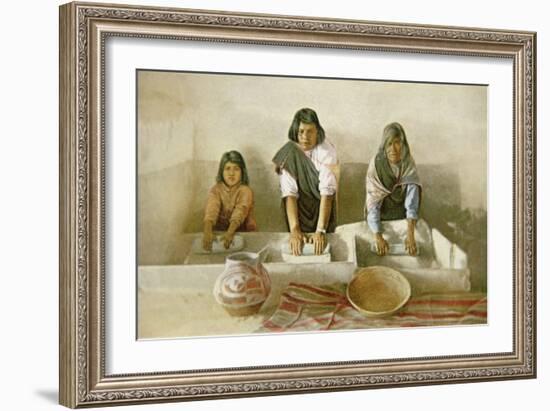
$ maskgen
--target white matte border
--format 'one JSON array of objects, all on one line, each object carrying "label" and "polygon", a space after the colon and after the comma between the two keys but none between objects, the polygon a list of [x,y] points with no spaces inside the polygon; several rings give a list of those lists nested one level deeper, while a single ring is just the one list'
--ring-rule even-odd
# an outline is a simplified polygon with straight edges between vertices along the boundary
[{"label": "white matte border", "polygon": [[[106,374],[114,374],[290,364],[476,354],[512,351],[513,267],[512,253],[506,253],[501,250],[512,250],[513,194],[512,190],[513,166],[513,117],[512,60],[504,59],[389,53],[317,48],[297,48],[109,37],[106,42],[106,284]],[[136,219],[135,77],[137,68],[263,74],[485,84],[489,84],[488,131],[488,325],[482,326],[364,330],[337,332],[219,337],[209,338],[137,341],[135,337],[136,305]]]}]

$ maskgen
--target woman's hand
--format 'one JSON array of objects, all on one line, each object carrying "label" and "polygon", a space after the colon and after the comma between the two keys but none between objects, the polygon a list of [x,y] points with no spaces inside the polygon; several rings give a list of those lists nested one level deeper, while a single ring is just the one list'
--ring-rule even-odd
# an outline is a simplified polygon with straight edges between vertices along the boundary
[{"label": "woman's hand", "polygon": [[408,233],[406,238],[405,241],[405,248],[409,255],[414,256],[417,254],[417,248],[415,239],[414,232],[410,233]]},{"label": "woman's hand", "polygon": [[212,249],[212,245],[214,238],[213,232],[210,230],[205,230],[203,233],[203,240],[202,244],[205,251],[211,251]]},{"label": "woman's hand", "polygon": [[408,227],[407,232],[407,236],[405,240],[405,247],[408,254],[412,256],[416,256],[417,254],[417,247],[415,239],[415,232],[416,220],[412,219],[407,219]]},{"label": "woman's hand", "polygon": [[388,243],[383,237],[381,233],[376,233],[375,235],[376,243],[376,247],[377,253],[379,256],[383,256],[387,254],[389,250],[389,246]]},{"label": "woman's hand", "polygon": [[325,233],[321,232],[315,232],[312,236],[312,242],[314,246],[314,249],[315,255],[321,255],[324,251],[327,244],[327,238]]},{"label": "woman's hand", "polygon": [[297,231],[295,232],[291,232],[289,238],[289,243],[291,250],[292,254],[295,256],[300,256],[302,253],[302,248],[305,241],[305,237],[301,231]]}]

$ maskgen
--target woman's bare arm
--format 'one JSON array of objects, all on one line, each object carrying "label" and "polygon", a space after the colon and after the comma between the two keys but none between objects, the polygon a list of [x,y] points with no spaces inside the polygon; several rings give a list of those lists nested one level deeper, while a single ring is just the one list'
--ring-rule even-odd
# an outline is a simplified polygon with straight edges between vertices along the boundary
[{"label": "woman's bare arm", "polygon": [[315,254],[318,255],[322,254],[326,246],[327,242],[326,230],[329,222],[333,204],[334,195],[322,195],[321,197],[319,217],[317,225],[317,230],[313,236],[313,241]]},{"label": "woman's bare arm", "polygon": [[298,256],[302,254],[302,249],[304,241],[304,236],[302,232],[300,227],[298,215],[298,211],[297,198],[293,196],[289,196],[285,198],[285,204],[287,217],[290,230],[290,235],[289,242],[291,250],[293,255]]}]

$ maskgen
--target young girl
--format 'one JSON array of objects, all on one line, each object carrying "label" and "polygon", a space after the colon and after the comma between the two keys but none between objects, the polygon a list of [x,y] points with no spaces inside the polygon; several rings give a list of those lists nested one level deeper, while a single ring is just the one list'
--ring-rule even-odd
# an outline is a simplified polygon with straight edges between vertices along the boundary
[{"label": "young girl", "polygon": [[236,231],[256,231],[256,223],[253,213],[254,202],[253,193],[248,184],[249,182],[245,162],[241,154],[237,151],[230,151],[222,154],[216,179],[217,183],[210,189],[205,210],[203,238],[203,248],[208,251],[212,249],[212,243],[214,239],[213,231],[225,231],[223,238],[224,247],[228,250],[234,237]]}]

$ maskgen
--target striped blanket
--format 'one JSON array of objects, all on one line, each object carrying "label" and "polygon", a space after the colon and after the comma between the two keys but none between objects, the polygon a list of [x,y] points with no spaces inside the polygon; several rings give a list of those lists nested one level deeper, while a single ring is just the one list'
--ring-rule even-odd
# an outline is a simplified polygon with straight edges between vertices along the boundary
[{"label": "striped blanket", "polygon": [[278,306],[273,315],[263,323],[258,332],[310,331],[321,330],[362,329],[375,328],[429,326],[466,324],[485,324],[487,320],[487,299],[484,293],[470,293],[427,295],[411,298],[407,304],[397,313],[392,316],[383,318],[367,318],[352,307],[345,296],[345,284],[326,286],[321,288],[291,282],[283,292]]}]

